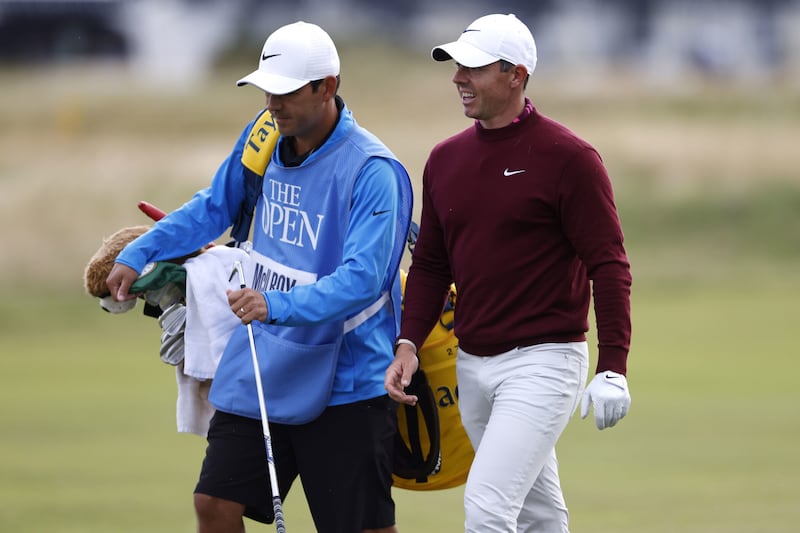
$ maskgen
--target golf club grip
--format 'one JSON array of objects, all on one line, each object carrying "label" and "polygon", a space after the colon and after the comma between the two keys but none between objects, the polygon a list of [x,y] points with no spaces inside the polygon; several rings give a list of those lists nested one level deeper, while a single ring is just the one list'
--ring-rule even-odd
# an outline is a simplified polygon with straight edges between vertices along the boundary
[{"label": "golf club grip", "polygon": [[273,503],[274,513],[276,528],[278,533],[286,533],[281,501],[280,496],[273,496]]},{"label": "golf club grip", "polygon": [[150,203],[145,201],[140,201],[138,204],[138,208],[149,217],[153,220],[157,221],[163,218],[167,213]]}]

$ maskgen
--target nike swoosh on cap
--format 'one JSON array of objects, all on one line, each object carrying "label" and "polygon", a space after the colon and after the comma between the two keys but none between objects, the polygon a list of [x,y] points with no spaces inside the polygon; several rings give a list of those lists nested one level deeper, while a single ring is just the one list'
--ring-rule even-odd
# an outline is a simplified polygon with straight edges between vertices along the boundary
[{"label": "nike swoosh on cap", "polygon": [[266,60],[270,58],[282,55],[283,54],[269,54],[271,55],[262,54],[261,60]]}]

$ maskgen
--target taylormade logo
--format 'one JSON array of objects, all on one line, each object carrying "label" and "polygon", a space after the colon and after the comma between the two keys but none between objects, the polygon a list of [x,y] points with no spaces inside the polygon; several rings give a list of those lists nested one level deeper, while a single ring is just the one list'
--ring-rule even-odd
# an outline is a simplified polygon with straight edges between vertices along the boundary
[{"label": "taylormade logo", "polygon": [[252,133],[244,149],[251,149],[258,153],[261,149],[261,145],[266,142],[267,137],[271,134],[276,133],[277,135],[277,126],[269,113],[264,113],[265,117],[260,128]]}]

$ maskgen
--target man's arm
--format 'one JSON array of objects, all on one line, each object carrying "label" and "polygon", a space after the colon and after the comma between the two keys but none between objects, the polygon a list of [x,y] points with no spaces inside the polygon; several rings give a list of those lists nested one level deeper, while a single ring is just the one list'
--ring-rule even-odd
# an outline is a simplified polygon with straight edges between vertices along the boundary
[{"label": "man's arm", "polygon": [[414,343],[417,347],[421,347],[440,316],[453,280],[442,227],[437,216],[433,198],[429,195],[429,188],[425,184],[429,178],[429,164],[427,164],[423,176],[422,209],[418,238],[414,248],[411,264],[406,282],[400,337]]},{"label": "man's arm", "polygon": [[610,180],[599,156],[594,150],[585,149],[574,156],[565,170],[560,191],[562,209],[561,220],[565,233],[585,266],[592,285],[599,350],[596,372],[608,370],[625,375],[627,370],[626,363],[631,335],[630,302],[631,275],[629,262],[623,243],[623,234],[615,203]]},{"label": "man's arm", "polygon": [[630,313],[630,292],[631,280],[630,267],[623,243],[623,235],[613,196],[611,184],[606,171],[598,155],[593,150],[584,150],[570,162],[562,190],[563,200],[562,225],[585,266],[592,285],[598,336],[598,359],[596,373],[585,390],[581,399],[581,418],[586,418],[593,407],[596,427],[601,430],[613,426],[628,413],[631,401],[626,375],[631,330]]},{"label": "man's arm", "polygon": [[250,129],[249,124],[237,140],[232,152],[220,166],[214,176],[210,186],[198,192],[185,204],[156,222],[148,232],[128,244],[118,256],[106,282],[112,294],[118,301],[130,300],[136,296],[128,294],[128,290],[146,264],[155,261],[172,259],[191,254],[220,236],[230,225],[244,196],[243,171],[240,161],[243,147]]},{"label": "man's arm", "polygon": [[[396,401],[414,406],[419,399],[414,395],[407,395],[404,390],[411,382],[413,374],[418,370],[420,362],[417,353],[441,315],[445,300],[452,284],[449,264],[442,229],[436,216],[432,200],[428,193],[428,188],[424,186],[421,223],[417,240],[414,246],[412,264],[406,282],[400,337],[395,345],[395,358],[386,371],[384,385],[390,396]],[[423,182],[427,181],[429,165],[426,165]]]}]

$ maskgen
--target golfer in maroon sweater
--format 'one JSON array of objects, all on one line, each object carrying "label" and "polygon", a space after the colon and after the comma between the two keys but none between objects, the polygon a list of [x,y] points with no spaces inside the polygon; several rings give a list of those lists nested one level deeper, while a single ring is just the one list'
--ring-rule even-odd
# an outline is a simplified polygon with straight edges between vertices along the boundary
[{"label": "golfer in maroon sweater", "polygon": [[[387,371],[385,385],[394,400],[414,405],[416,398],[403,393],[418,365],[416,353],[438,319],[451,281],[458,291],[454,330],[458,339],[457,369],[460,415],[476,453],[465,489],[466,531],[470,533],[513,532],[568,532],[568,514],[559,481],[555,446],[580,400],[582,418],[593,408],[598,429],[614,426],[627,412],[631,401],[625,376],[630,334],[630,270],[609,178],[597,151],[567,128],[537,112],[523,92],[537,62],[535,42],[528,28],[513,15],[492,14],[475,20],[456,41],[432,49],[433,60],[455,62],[453,79],[466,115],[476,121],[471,127],[435,146],[424,170],[421,224],[406,285],[402,325],[394,362]],[[593,293],[599,345],[596,375],[586,388],[589,360],[586,338],[590,300]]]}]

